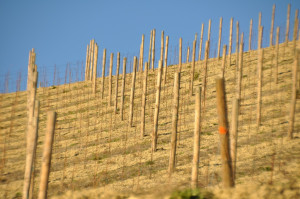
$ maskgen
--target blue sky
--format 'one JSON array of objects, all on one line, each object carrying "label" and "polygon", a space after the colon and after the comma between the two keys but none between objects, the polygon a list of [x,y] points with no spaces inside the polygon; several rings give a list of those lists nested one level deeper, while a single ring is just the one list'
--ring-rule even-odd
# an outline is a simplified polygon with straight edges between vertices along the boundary
[{"label": "blue sky", "polygon": [[[218,35],[219,18],[223,16],[223,24],[222,45],[228,44],[230,18],[234,17],[234,36],[233,41],[235,41],[235,23],[239,20],[240,32],[243,32],[248,40],[250,18],[253,19],[254,44],[257,35],[258,13],[262,11],[262,24],[264,28],[264,45],[268,45],[272,7],[276,3],[275,20],[275,28],[280,25],[281,31],[281,42],[285,31],[286,23],[287,4],[291,3],[291,14],[290,39],[292,36],[292,32],[295,10],[300,8],[300,0],[279,1],[273,0],[213,0],[207,1],[197,0],[154,0],[150,1],[132,0],[112,0],[106,1],[84,0],[56,0],[46,1],[28,0],[24,1],[18,0],[0,0],[0,28],[1,32],[0,43],[0,92],[4,91],[5,75],[9,80],[9,90],[15,90],[17,77],[20,72],[22,79],[21,90],[26,88],[27,67],[29,50],[34,47],[37,55],[36,60],[39,73],[39,81],[47,81],[49,86],[53,84],[54,65],[61,78],[60,83],[63,83],[67,63],[72,69],[72,81],[75,81],[75,74],[80,77],[81,69],[81,63],[85,62],[86,46],[93,37],[99,45],[99,55],[98,61],[101,67],[102,54],[103,48],[107,48],[107,54],[114,53],[116,58],[117,51],[121,53],[121,57],[127,56],[130,62],[134,56],[138,56],[142,33],[145,34],[145,52],[144,56],[147,60],[150,34],[151,29],[156,28],[156,47],[160,46],[160,34],[163,29],[170,38],[169,45],[169,63],[173,63],[176,46],[178,51],[178,38],[183,37],[184,54],[187,46],[192,44],[196,32],[200,36],[201,26],[204,22],[204,41],[206,40],[208,20],[212,20],[211,36],[212,42],[211,57],[216,50]],[[244,49],[248,49],[247,41]]]}]

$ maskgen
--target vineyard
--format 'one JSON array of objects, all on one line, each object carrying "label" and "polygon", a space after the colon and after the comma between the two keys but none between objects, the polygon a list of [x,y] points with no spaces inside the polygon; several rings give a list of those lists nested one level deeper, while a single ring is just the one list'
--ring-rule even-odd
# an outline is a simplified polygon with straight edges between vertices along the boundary
[{"label": "vineyard", "polygon": [[[256,50],[243,51],[243,40],[240,51],[226,56],[197,60],[193,59],[181,64],[181,59],[178,65],[164,65],[162,60],[157,68],[136,59],[131,65],[127,62],[127,67],[131,67],[132,73],[122,73],[126,59],[122,63],[118,54],[118,68],[118,74],[104,77],[91,76],[92,70],[85,74],[85,81],[36,88],[36,98],[39,102],[37,145],[32,176],[33,198],[37,198],[41,176],[42,160],[47,122],[47,112],[51,110],[56,112],[56,117],[52,155],[48,186],[48,197],[60,198],[111,197],[118,195],[125,198],[131,195],[154,198],[169,196],[174,190],[191,187],[191,180],[194,143],[196,97],[201,87],[201,117],[200,148],[197,186],[206,192],[208,198],[215,196],[222,198],[241,198],[246,195],[256,198],[281,196],[285,198],[297,198],[300,194],[300,150],[299,129],[300,106],[296,105],[293,127],[293,140],[289,136],[291,104],[294,94],[295,68],[299,67],[295,45],[300,45],[298,40],[291,41]],[[28,118],[28,91],[0,94],[0,161],[0,198],[21,198],[23,193],[26,152],[26,141]],[[232,140],[233,102],[239,94],[239,101],[236,156],[235,189],[222,190],[222,165],[216,93],[216,80],[224,75],[230,143]],[[174,172],[169,171],[172,133],[174,128],[173,117],[175,89],[175,76],[179,73],[179,102],[177,118]],[[157,144],[153,146],[154,132],[157,133]],[[262,72],[258,76],[260,61]],[[209,49],[209,41],[205,47]]]}]

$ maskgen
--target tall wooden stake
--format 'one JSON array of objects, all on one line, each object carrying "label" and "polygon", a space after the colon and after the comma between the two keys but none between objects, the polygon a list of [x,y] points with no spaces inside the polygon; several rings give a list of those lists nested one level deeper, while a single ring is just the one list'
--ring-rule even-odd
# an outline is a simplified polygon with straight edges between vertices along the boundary
[{"label": "tall wooden stake", "polygon": [[199,163],[200,145],[200,141],[201,123],[201,88],[200,86],[197,90],[196,94],[195,103],[195,109],[194,136],[194,142],[193,155],[192,170],[191,185],[193,189],[198,188],[198,173]]},{"label": "tall wooden stake", "polygon": [[222,169],[222,179],[224,188],[234,187],[234,182],[233,180],[231,162],[229,148],[229,141],[227,116],[226,104],[225,91],[224,79],[220,78],[219,77],[216,81],[217,104],[218,117],[219,125],[219,132],[221,145],[221,149]]},{"label": "tall wooden stake", "polygon": [[155,111],[154,116],[154,128],[152,136],[152,150],[153,152],[157,150],[157,145],[158,133],[157,135],[158,127],[158,119],[159,115],[160,101],[161,85],[162,75],[162,60],[159,60],[159,64],[157,80],[156,91]]},{"label": "tall wooden stake", "polygon": [[47,128],[45,136],[45,140],[44,147],[42,162],[41,173],[41,178],[40,182],[38,198],[40,199],[44,199],[47,198],[47,193],[49,176],[50,172],[51,162],[52,149],[54,134],[55,129],[56,113],[53,111],[49,111],[47,114]]},{"label": "tall wooden stake", "polygon": [[203,39],[204,25],[202,22],[201,31],[201,35],[200,39],[199,50],[198,61],[202,60],[201,59],[202,47]]},{"label": "tall wooden stake", "polygon": [[190,62],[189,61],[190,53],[190,47],[188,46],[187,50],[186,63]]},{"label": "tall wooden stake", "polygon": [[116,80],[115,95],[115,114],[117,114],[117,108],[118,110],[117,104],[118,106],[118,99],[117,101],[118,95],[118,84],[119,76],[120,60],[120,52],[118,52],[117,55],[117,65],[116,76]]},{"label": "tall wooden stake", "polygon": [[110,64],[109,79],[109,105],[112,106],[112,78],[113,62],[113,58],[114,54],[112,53],[111,52],[110,60]]},{"label": "tall wooden stake", "polygon": [[220,59],[220,52],[221,44],[222,30],[222,17],[220,17],[219,28],[219,34],[218,47],[218,51],[217,58]]},{"label": "tall wooden stake", "polygon": [[243,64],[243,49],[244,45],[243,40],[244,35],[242,32],[241,37],[241,38],[239,50],[240,52],[239,51],[239,56],[238,71],[237,70],[238,74],[237,89],[237,98],[240,99],[241,99],[241,94],[242,80]]},{"label": "tall wooden stake", "polygon": [[164,45],[164,31],[162,31],[161,34],[161,43],[160,56],[160,60],[162,61],[165,59],[163,59]]},{"label": "tall wooden stake", "polygon": [[97,75],[97,69],[98,53],[98,46],[96,42],[95,44],[94,59],[93,75],[93,92],[95,96],[96,92],[96,87],[97,81],[96,83]]},{"label": "tall wooden stake", "polygon": [[229,42],[229,50],[228,54],[229,68],[231,64],[231,58],[232,44],[232,36],[233,22],[233,18],[231,18],[230,21],[230,27]]},{"label": "tall wooden stake", "polygon": [[287,13],[287,17],[286,30],[285,39],[286,45],[288,42],[289,32],[290,18],[290,12],[291,6],[292,5],[288,4]]},{"label": "tall wooden stake", "polygon": [[236,66],[238,66],[238,62],[239,52],[239,23],[237,20],[236,25]]},{"label": "tall wooden stake", "polygon": [[148,61],[149,67],[151,62],[151,57],[152,43],[153,34],[153,30],[151,30],[150,37],[149,51],[148,56]]},{"label": "tall wooden stake", "polygon": [[272,10],[272,16],[271,23],[270,38],[270,45],[269,43],[270,47],[273,46],[273,37],[274,25],[275,11],[275,7],[276,7],[274,3]]},{"label": "tall wooden stake", "polygon": [[126,70],[126,65],[127,59],[125,56],[123,59],[123,69],[122,80],[122,84],[121,99],[121,105],[120,109],[121,107],[120,113],[121,111],[121,120],[123,121],[124,104],[124,100],[125,86]]},{"label": "tall wooden stake", "polygon": [[276,34],[276,39],[275,54],[275,74],[276,72],[275,77],[275,81],[277,85],[278,82],[278,63],[279,47],[279,39],[280,27],[277,27]]},{"label": "tall wooden stake", "polygon": [[166,84],[166,80],[167,70],[167,64],[168,54],[168,50],[169,36],[166,36],[165,52],[164,59],[164,84]]},{"label": "tall wooden stake", "polygon": [[225,74],[225,70],[226,58],[227,45],[225,45],[223,46],[222,61],[222,78],[226,79],[224,78]]},{"label": "tall wooden stake", "polygon": [[262,83],[262,75],[263,59],[263,54],[264,50],[263,49],[259,49],[258,52],[258,64],[257,73],[258,77],[257,98],[257,127],[259,127],[261,123],[261,105]]},{"label": "tall wooden stake", "polygon": [[180,38],[179,41],[179,72],[181,72],[182,66],[182,38]]},{"label": "tall wooden stake", "polygon": [[101,93],[102,91],[101,96],[102,100],[104,96],[104,88],[105,74],[106,57],[106,49],[104,49],[103,52],[102,68],[102,84]]},{"label": "tall wooden stake", "polygon": [[148,67],[148,63],[146,62],[145,64],[144,75],[143,90],[142,99],[142,103],[141,120],[141,137],[144,137],[145,135],[145,112],[146,104],[147,88],[147,83]]},{"label": "tall wooden stake", "polygon": [[238,126],[239,108],[239,99],[235,98],[233,100],[232,113],[232,117],[230,137],[230,148],[232,164],[231,164],[232,166],[233,182],[236,178],[236,168],[237,150],[237,146],[238,130]]},{"label": "tall wooden stake", "polygon": [[195,58],[196,44],[196,40],[194,40],[193,43],[193,47],[192,62],[191,76],[190,85],[190,94],[192,97],[193,93],[193,85],[194,79],[195,63]]},{"label": "tall wooden stake", "polygon": [[155,55],[155,39],[156,31],[157,30],[153,29],[153,33],[152,44],[152,60],[151,67],[153,71],[154,69]]},{"label": "tall wooden stake", "polygon": [[135,86],[137,65],[137,58],[135,55],[134,60],[133,68],[132,79],[132,85],[131,89],[130,102],[130,106],[129,123],[129,127],[132,127],[133,122],[133,118],[134,104],[134,100]]},{"label": "tall wooden stake", "polygon": [[144,57],[143,59],[144,55],[144,33],[142,36],[142,40],[140,52],[139,63],[139,72],[143,71],[143,61]]},{"label": "tall wooden stake", "polygon": [[253,21],[251,18],[250,22],[249,35],[249,44],[248,48],[249,46],[249,51],[251,51],[252,50],[251,45],[252,37],[252,33]]}]

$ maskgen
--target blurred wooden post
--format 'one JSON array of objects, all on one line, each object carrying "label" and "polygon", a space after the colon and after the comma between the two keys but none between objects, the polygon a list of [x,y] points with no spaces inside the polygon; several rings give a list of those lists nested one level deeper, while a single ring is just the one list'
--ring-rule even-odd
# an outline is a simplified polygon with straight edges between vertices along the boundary
[{"label": "blurred wooden post", "polygon": [[152,43],[153,34],[153,30],[151,30],[150,37],[149,51],[148,56],[148,61],[149,67],[151,62],[151,57]]},{"label": "blurred wooden post", "polygon": [[252,33],[253,21],[251,18],[250,23],[249,36],[249,48],[248,46],[249,50],[250,52],[252,50],[251,45],[252,37]]},{"label": "blurred wooden post", "polygon": [[129,123],[129,127],[132,127],[133,119],[134,104],[134,100],[135,86],[136,77],[137,63],[137,58],[135,55],[134,57],[133,71],[132,76],[132,85],[131,89],[130,102],[130,106]]},{"label": "blurred wooden post", "polygon": [[168,50],[169,36],[166,36],[165,52],[164,59],[164,84],[166,84],[166,80],[167,70],[167,64],[168,54]]},{"label": "blurred wooden post", "polygon": [[263,32],[263,26],[260,26],[259,30],[258,39],[258,47],[257,48],[258,50],[262,48],[262,44]]},{"label": "blurred wooden post", "polygon": [[233,18],[231,18],[230,21],[230,27],[229,42],[229,50],[228,54],[229,68],[231,64],[231,58],[232,44],[232,38],[233,24]]},{"label": "blurred wooden post", "polygon": [[93,75],[93,92],[95,96],[96,92],[96,88],[97,80],[96,82],[97,76],[97,69],[98,53],[98,46],[96,42],[95,44],[94,59]]},{"label": "blurred wooden post", "polygon": [[258,52],[258,65],[257,72],[258,78],[257,83],[258,81],[257,94],[257,127],[259,127],[261,123],[261,102],[262,86],[262,75],[263,59],[263,55],[264,51],[263,49],[259,49]]},{"label": "blurred wooden post", "polygon": [[104,49],[103,52],[102,68],[102,84],[101,93],[102,91],[101,96],[102,100],[104,96],[104,88],[105,74],[106,57],[106,49]]},{"label": "blurred wooden post", "polygon": [[172,122],[172,127],[171,142],[171,146],[169,162],[169,166],[168,170],[169,172],[169,176],[173,175],[172,174],[175,170],[175,162],[176,154],[177,136],[177,132],[178,118],[179,102],[179,98],[180,80],[180,72],[176,71],[178,72],[175,71],[174,76],[175,74],[174,80],[173,99],[173,103]]},{"label": "blurred wooden post", "polygon": [[205,108],[206,94],[207,78],[207,68],[208,64],[209,52],[209,41],[206,41],[205,49],[205,53],[204,68],[203,80],[202,85],[203,90],[202,91],[203,93],[202,98],[203,108],[203,112],[205,112]]},{"label": "blurred wooden post", "polygon": [[218,47],[218,51],[217,58],[220,59],[220,52],[221,44],[222,30],[222,17],[220,17],[219,28],[219,34]]},{"label": "blurred wooden post", "polygon": [[91,81],[93,77],[94,60],[95,59],[94,55],[95,47],[95,43],[94,39],[92,40],[91,41],[92,48],[91,53],[90,67],[89,71],[90,75],[89,73],[89,80]]},{"label": "blurred wooden post", "polygon": [[34,51],[34,49],[32,49],[29,54],[28,72],[27,87],[27,115],[28,121],[27,125],[26,144],[26,159],[24,176],[23,193],[23,198],[28,198],[29,196],[30,187],[32,174],[32,170],[34,161],[34,152],[36,144],[37,131],[36,126],[37,128],[37,123],[35,126],[35,107],[38,105],[35,105],[36,100],[37,80],[38,76],[37,67],[35,64],[36,55]]},{"label": "blurred wooden post", "polygon": [[143,71],[143,61],[144,57],[143,59],[144,55],[144,33],[142,36],[142,40],[140,53],[139,62],[139,72]]},{"label": "blurred wooden post", "polygon": [[211,19],[209,19],[208,28],[208,39],[207,39],[210,45],[211,30]]},{"label": "blurred wooden post", "polygon": [[146,62],[145,64],[144,75],[143,90],[142,99],[142,103],[141,120],[141,137],[144,137],[145,135],[145,112],[146,104],[147,88],[147,83],[148,67],[148,63]]},{"label": "blurred wooden post", "polygon": [[38,136],[38,131],[39,125],[38,127],[39,119],[39,114],[40,104],[39,100],[35,100],[35,104],[33,124],[34,128],[34,135],[33,152],[33,160],[32,169],[31,180],[30,185],[29,198],[33,198],[34,190],[34,184],[35,184],[34,180],[35,176],[36,160],[36,152]]},{"label": "blurred wooden post", "polygon": [[241,36],[241,38],[239,50],[240,51],[239,54],[238,72],[237,91],[237,97],[240,101],[241,97],[241,91],[242,83],[242,79],[243,73],[242,75],[243,69],[243,52],[244,42],[243,44],[244,33],[242,33]]},{"label": "blurred wooden post", "polygon": [[196,44],[196,40],[194,40],[193,43],[193,47],[192,62],[191,74],[190,87],[190,96],[194,95],[193,94],[193,85],[194,79],[195,63],[195,58]]},{"label": "blurred wooden post", "polygon": [[199,46],[199,50],[198,61],[202,60],[201,59],[202,47],[203,39],[204,25],[202,22],[201,33],[200,42]]},{"label": "blurred wooden post", "polygon": [[120,109],[121,115],[121,120],[123,121],[124,104],[124,100],[125,86],[126,70],[126,65],[127,59],[125,56],[123,59],[123,69],[122,80],[122,84],[121,99],[121,109],[120,107],[121,111]]},{"label": "blurred wooden post", "polygon": [[234,187],[234,183],[232,175],[232,171],[230,155],[229,148],[229,141],[227,116],[225,92],[224,78],[218,78],[216,81],[217,106],[218,115],[219,127],[219,132],[221,145],[221,149],[222,169],[222,179],[224,188]]},{"label": "blurred wooden post", "polygon": [[120,52],[118,52],[117,55],[117,63],[116,76],[116,80],[115,95],[115,109],[114,107],[115,114],[117,114],[117,110],[118,100],[117,101],[118,97],[118,86],[119,76],[120,60]]},{"label": "blurred wooden post", "polygon": [[160,101],[161,85],[162,75],[162,60],[159,60],[159,65],[157,78],[156,93],[155,109],[154,118],[154,128],[152,136],[152,150],[153,152],[157,150],[157,141],[158,137],[157,133],[158,129],[158,119],[159,115]]},{"label": "blurred wooden post", "polygon": [[270,44],[269,45],[270,47],[273,46],[273,37],[274,25],[275,11],[275,5],[274,3],[272,10],[272,16],[271,23],[270,38]]},{"label": "blurred wooden post", "polygon": [[[293,52],[297,53],[296,52],[296,45],[298,32],[298,28],[299,22],[298,18],[295,17],[294,25],[293,38]],[[298,10],[297,8],[295,16],[296,15],[298,15]]]},{"label": "blurred wooden post", "polygon": [[41,178],[40,182],[38,198],[43,199],[47,198],[48,181],[49,179],[51,163],[52,148],[54,136],[55,126],[56,116],[56,112],[50,110],[47,114],[47,127],[45,137],[44,149],[43,153],[41,171]]},{"label": "blurred wooden post", "polygon": [[225,45],[223,46],[222,61],[222,78],[226,79],[224,78],[225,74],[225,70],[226,58],[227,45]]},{"label": "blurred wooden post", "polygon": [[293,139],[294,122],[295,120],[296,103],[297,91],[297,75],[299,64],[299,62],[298,62],[300,50],[297,50],[297,51],[295,54],[293,67],[292,72],[292,96],[290,109],[289,122],[288,137],[289,139]]},{"label": "blurred wooden post", "polygon": [[86,58],[85,73],[85,80],[87,80],[88,79],[87,74],[88,74],[89,60],[89,45],[87,45],[87,49],[86,52],[87,50],[86,54]]},{"label": "blurred wooden post", "polygon": [[263,13],[259,12],[258,23],[258,32],[260,28],[261,26],[262,14]]},{"label": "blurred wooden post", "polygon": [[241,101],[237,98],[235,98],[233,99],[232,112],[231,124],[230,141],[230,148],[231,156],[232,164],[231,162],[232,167],[233,181],[235,181],[236,177],[236,168],[237,146],[238,130],[238,126],[239,108],[239,101]]},{"label": "blurred wooden post", "polygon": [[237,20],[236,25],[236,66],[238,66],[239,51],[239,23]]},{"label": "blurred wooden post", "polygon": [[275,81],[277,85],[278,82],[278,63],[279,47],[279,39],[280,27],[277,27],[276,34],[276,39],[275,54]]},{"label": "blurred wooden post", "polygon": [[286,28],[285,41],[287,45],[288,43],[289,32],[290,18],[290,10],[291,6],[292,5],[288,4],[287,15],[287,19]]},{"label": "blurred wooden post", "polygon": [[112,106],[112,78],[113,62],[113,58],[114,54],[112,53],[111,52],[110,60],[110,64],[109,79],[109,105]]},{"label": "blurred wooden post", "polygon": [[182,66],[182,38],[180,38],[179,41],[179,72],[181,72]]},{"label": "blurred wooden post", "polygon": [[188,45],[187,50],[186,63],[190,62],[189,61],[190,53],[190,47]]},{"label": "blurred wooden post", "polygon": [[163,63],[164,58],[163,60],[164,45],[164,31],[162,31],[161,34],[161,44],[160,55],[160,59]]},{"label": "blurred wooden post", "polygon": [[200,141],[201,123],[201,87],[198,87],[197,90],[195,100],[195,113],[194,132],[194,142],[193,153],[192,172],[191,183],[192,189],[198,188],[198,173],[199,163],[200,145]]},{"label": "blurred wooden post", "polygon": [[153,33],[152,44],[152,60],[151,67],[153,71],[154,69],[155,55],[155,39],[156,31],[157,30],[153,29]]}]

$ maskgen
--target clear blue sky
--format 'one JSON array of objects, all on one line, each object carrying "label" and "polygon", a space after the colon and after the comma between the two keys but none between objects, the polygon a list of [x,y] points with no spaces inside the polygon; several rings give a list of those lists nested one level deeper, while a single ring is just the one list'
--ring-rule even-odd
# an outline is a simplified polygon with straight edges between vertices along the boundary
[{"label": "clear blue sky", "polygon": [[[212,48],[211,53],[213,57],[216,46],[218,35],[219,18],[223,16],[223,26],[222,45],[228,44],[229,24],[230,18],[234,17],[234,42],[235,40],[235,22],[240,21],[240,32],[244,32],[246,39],[248,36],[250,19],[253,19],[254,40],[257,34],[258,13],[262,11],[262,24],[264,28],[264,45],[268,45],[272,9],[272,5],[276,3],[275,28],[280,25],[282,36],[285,31],[287,6],[291,2],[291,14],[290,39],[292,36],[292,32],[295,10],[300,8],[300,0],[294,0],[279,1],[273,0],[212,0],[208,1],[194,0],[154,0],[150,1],[134,0],[98,0],[54,0],[48,1],[28,0],[24,1],[18,0],[0,0],[0,80],[0,92],[4,91],[5,74],[9,73],[9,84],[10,90],[15,90],[16,80],[19,72],[22,76],[22,89],[26,88],[27,67],[29,50],[35,48],[40,81],[46,78],[50,86],[53,82],[54,64],[63,79],[67,63],[79,73],[79,68],[86,55],[86,46],[93,37],[99,45],[99,63],[101,63],[103,47],[107,49],[108,56],[112,51],[116,56],[117,52],[121,52],[121,57],[127,56],[130,61],[134,55],[138,56],[142,33],[145,34],[145,52],[144,56],[147,60],[150,33],[151,29],[156,28],[156,47],[160,46],[160,34],[163,29],[170,38],[170,48],[169,55],[171,64],[174,58],[174,50],[178,43],[179,37],[183,38],[184,47],[192,44],[196,32],[200,36],[201,24],[205,23],[204,41],[206,40],[208,20],[212,18]],[[244,49],[248,49],[247,41]]]}]

